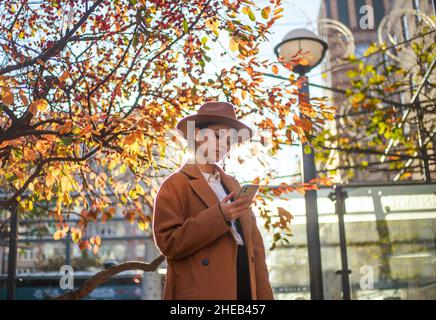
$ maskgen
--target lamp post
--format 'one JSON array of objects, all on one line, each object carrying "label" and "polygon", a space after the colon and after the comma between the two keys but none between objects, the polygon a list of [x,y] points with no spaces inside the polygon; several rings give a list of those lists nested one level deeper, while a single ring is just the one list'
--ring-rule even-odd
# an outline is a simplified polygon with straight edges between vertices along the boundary
[{"label": "lamp post", "polygon": [[[299,103],[309,103],[309,95],[308,82],[306,78],[306,74],[320,63],[325,55],[328,45],[311,31],[304,29],[296,29],[285,35],[284,39],[273,49],[281,64],[285,64],[291,61],[300,52],[309,52],[304,64],[298,64],[293,66],[293,71],[298,74],[302,84],[301,89],[299,86]],[[317,201],[317,194],[316,190],[305,191],[306,224],[308,245],[308,252],[310,279],[311,300],[322,300],[324,296],[323,291],[323,285],[321,259],[321,249],[319,235],[319,231]],[[302,176],[303,183],[307,183],[316,177],[316,169],[314,157],[314,152],[309,143],[305,142],[301,146]],[[310,120],[307,116],[301,113],[300,117]],[[309,149],[310,153],[304,151]]]}]

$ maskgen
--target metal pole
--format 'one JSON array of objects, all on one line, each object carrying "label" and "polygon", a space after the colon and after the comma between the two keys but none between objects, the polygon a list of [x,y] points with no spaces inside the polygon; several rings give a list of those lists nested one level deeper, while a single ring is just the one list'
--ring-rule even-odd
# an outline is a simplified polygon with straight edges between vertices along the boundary
[{"label": "metal pole", "polygon": [[10,210],[11,217],[10,222],[9,249],[8,262],[8,270],[7,285],[6,283],[7,289],[7,300],[15,300],[16,278],[17,256],[17,249],[18,227],[18,204],[19,203],[15,202],[11,205]]},{"label": "metal pole", "polygon": [[[321,248],[319,234],[318,214],[317,203],[317,194],[316,190],[307,190],[304,194],[306,211],[306,223],[308,247],[309,270],[310,276],[310,282],[311,300],[324,300],[323,283],[321,257]],[[310,145],[307,142],[302,144],[301,155],[302,163],[302,179],[304,183],[309,183],[311,180],[316,178],[316,169],[314,155],[314,151]],[[302,81],[303,85],[299,89],[299,97],[300,103],[309,103],[309,96],[308,81]],[[310,149],[310,153],[306,154],[305,149]],[[299,117],[306,117],[303,113]],[[300,77],[306,77],[303,73]]]},{"label": "metal pole", "polygon": [[432,181],[428,154],[426,145],[424,142],[426,139],[426,135],[425,128],[423,124],[423,119],[424,115],[420,103],[419,97],[417,97],[415,102],[417,126],[418,140],[418,144],[420,151],[422,159],[422,163],[424,174],[426,184],[427,183],[431,183]]},{"label": "metal pole", "polygon": [[66,238],[65,249],[65,265],[69,266],[73,266],[71,264],[71,233],[70,230],[67,234]]},{"label": "metal pole", "polygon": [[338,220],[339,238],[341,257],[341,265],[342,269],[337,271],[337,274],[341,274],[343,296],[343,300],[350,300],[351,298],[350,288],[349,275],[351,272],[348,267],[348,263],[346,243],[345,226],[344,220],[345,208],[345,203],[346,193],[342,191],[342,187],[336,187],[335,192],[335,199],[336,213],[338,216]]}]

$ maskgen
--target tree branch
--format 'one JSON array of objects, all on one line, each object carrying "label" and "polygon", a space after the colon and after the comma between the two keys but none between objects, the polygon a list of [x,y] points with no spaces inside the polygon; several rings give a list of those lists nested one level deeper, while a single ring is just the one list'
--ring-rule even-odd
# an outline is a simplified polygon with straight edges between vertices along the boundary
[{"label": "tree branch", "polygon": [[77,300],[81,299],[92,292],[95,289],[110,280],[111,277],[121,272],[129,270],[141,270],[147,272],[152,272],[156,271],[157,267],[164,261],[165,257],[161,255],[150,263],[148,263],[137,261],[132,261],[113,266],[105,270],[101,271],[97,273],[93,276],[85,281],[80,288],[64,294],[60,296],[52,299],[55,300]]},{"label": "tree branch", "polygon": [[57,52],[63,49],[66,45],[69,40],[79,28],[87,19],[91,14],[104,0],[97,0],[87,12],[83,16],[73,28],[60,39],[51,47],[43,52],[37,57],[27,61],[6,67],[0,70],[0,75],[6,74],[12,71],[18,70],[29,66],[41,61],[45,62],[46,61]]}]

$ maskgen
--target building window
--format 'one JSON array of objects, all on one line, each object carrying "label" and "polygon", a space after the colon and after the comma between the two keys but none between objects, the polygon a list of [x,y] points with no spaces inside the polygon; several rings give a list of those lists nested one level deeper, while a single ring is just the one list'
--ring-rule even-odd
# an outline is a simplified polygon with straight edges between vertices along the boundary
[{"label": "building window", "polygon": [[348,4],[348,0],[337,0],[338,12],[338,16],[340,21],[344,24],[349,27],[350,26],[349,15]]},{"label": "building window", "polygon": [[[420,11],[420,5],[419,0],[413,0],[413,9],[419,11]],[[417,15],[416,15],[415,18],[415,22],[418,26],[419,21],[420,23],[421,17]]]},{"label": "building window", "polygon": [[331,2],[330,0],[326,0],[324,1],[325,5],[325,9],[326,15],[327,18],[331,18]]},{"label": "building window", "polygon": [[375,26],[378,27],[378,26],[385,15],[385,9],[383,3],[383,1],[379,0],[373,0],[374,16],[375,22]]},{"label": "building window", "polygon": [[405,40],[409,40],[410,37],[409,28],[408,20],[406,15],[404,15],[403,14],[402,19],[403,36]]}]

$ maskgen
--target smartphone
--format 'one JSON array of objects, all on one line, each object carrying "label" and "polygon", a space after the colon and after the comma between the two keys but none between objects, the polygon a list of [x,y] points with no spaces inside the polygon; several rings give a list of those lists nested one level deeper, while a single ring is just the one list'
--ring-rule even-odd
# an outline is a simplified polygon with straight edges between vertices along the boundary
[{"label": "smartphone", "polygon": [[235,200],[244,195],[248,195],[248,197],[252,200],[253,200],[259,188],[259,185],[255,184],[246,184],[242,186],[240,191],[236,197]]}]

